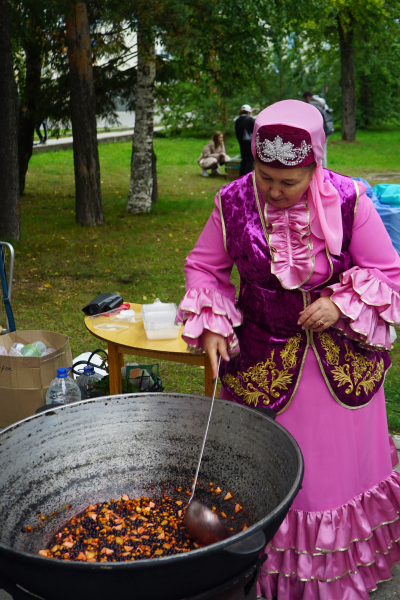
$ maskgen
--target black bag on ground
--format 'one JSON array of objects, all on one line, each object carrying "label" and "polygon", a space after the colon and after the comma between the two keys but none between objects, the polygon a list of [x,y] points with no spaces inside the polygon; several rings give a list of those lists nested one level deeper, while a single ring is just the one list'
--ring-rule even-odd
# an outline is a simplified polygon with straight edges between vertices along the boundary
[{"label": "black bag on ground", "polygon": [[123,302],[123,298],[119,295],[115,293],[102,293],[81,309],[87,315],[95,315],[115,309],[119,307]]}]

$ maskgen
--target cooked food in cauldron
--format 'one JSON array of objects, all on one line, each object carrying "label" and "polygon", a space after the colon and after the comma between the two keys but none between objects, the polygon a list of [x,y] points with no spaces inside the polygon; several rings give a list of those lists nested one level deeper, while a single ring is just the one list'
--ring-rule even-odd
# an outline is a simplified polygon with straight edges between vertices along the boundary
[{"label": "cooked food in cauldron", "polygon": [[[155,486],[148,486],[148,494],[133,498],[125,494],[119,499],[90,505],[82,512],[74,517],[52,537],[46,549],[39,550],[39,554],[44,557],[72,561],[95,562],[122,562],[153,558],[183,553],[200,547],[190,536],[185,527],[184,520],[184,494],[190,495],[189,490],[183,491],[182,486],[169,490],[167,484],[162,484],[161,497],[153,491]],[[222,494],[222,490],[210,482],[208,491],[198,489],[203,496],[208,496],[212,504],[221,493],[218,500],[219,508],[213,505],[212,509],[219,517],[227,522],[227,529],[231,532],[247,529],[247,525],[240,518],[235,521],[235,517],[243,510],[239,503],[234,501],[232,490]],[[221,501],[223,497],[223,510],[221,510]],[[28,533],[32,528],[27,528]]]}]

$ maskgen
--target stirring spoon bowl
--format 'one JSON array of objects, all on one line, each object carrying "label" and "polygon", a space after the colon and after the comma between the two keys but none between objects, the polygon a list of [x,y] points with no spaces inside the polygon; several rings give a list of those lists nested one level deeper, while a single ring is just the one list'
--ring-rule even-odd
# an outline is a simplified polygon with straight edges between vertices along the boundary
[{"label": "stirring spoon bowl", "polygon": [[193,539],[198,543],[202,545],[209,545],[227,538],[229,533],[216,514],[201,503],[193,499],[196,487],[197,479],[200,468],[207,436],[213,408],[217,386],[221,357],[219,356],[217,372],[217,376],[214,383],[213,393],[206,427],[201,448],[198,462],[190,497],[185,512],[184,522],[187,530]]}]

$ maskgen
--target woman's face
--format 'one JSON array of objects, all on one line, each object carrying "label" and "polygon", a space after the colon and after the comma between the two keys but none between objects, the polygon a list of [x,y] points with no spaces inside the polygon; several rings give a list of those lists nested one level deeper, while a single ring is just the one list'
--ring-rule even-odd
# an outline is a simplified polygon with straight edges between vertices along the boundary
[{"label": "woman's face", "polygon": [[266,202],[278,208],[288,208],[294,205],[302,198],[310,183],[314,170],[304,167],[285,169],[272,168],[255,161],[255,175],[257,184]]},{"label": "woman's face", "polygon": [[223,142],[223,134],[220,134],[218,137],[218,142],[220,146]]}]

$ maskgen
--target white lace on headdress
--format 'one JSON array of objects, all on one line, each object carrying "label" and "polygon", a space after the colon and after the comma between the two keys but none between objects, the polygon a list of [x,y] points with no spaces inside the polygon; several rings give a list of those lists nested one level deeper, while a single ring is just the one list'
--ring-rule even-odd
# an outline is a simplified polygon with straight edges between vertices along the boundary
[{"label": "white lace on headdress", "polygon": [[289,166],[295,166],[301,163],[312,149],[312,145],[308,144],[303,140],[300,147],[295,148],[293,143],[289,142],[284,143],[282,139],[278,134],[272,142],[266,138],[262,143],[259,137],[259,133],[257,133],[256,140],[256,148],[258,156],[263,162],[271,162],[277,160],[283,164]]}]

